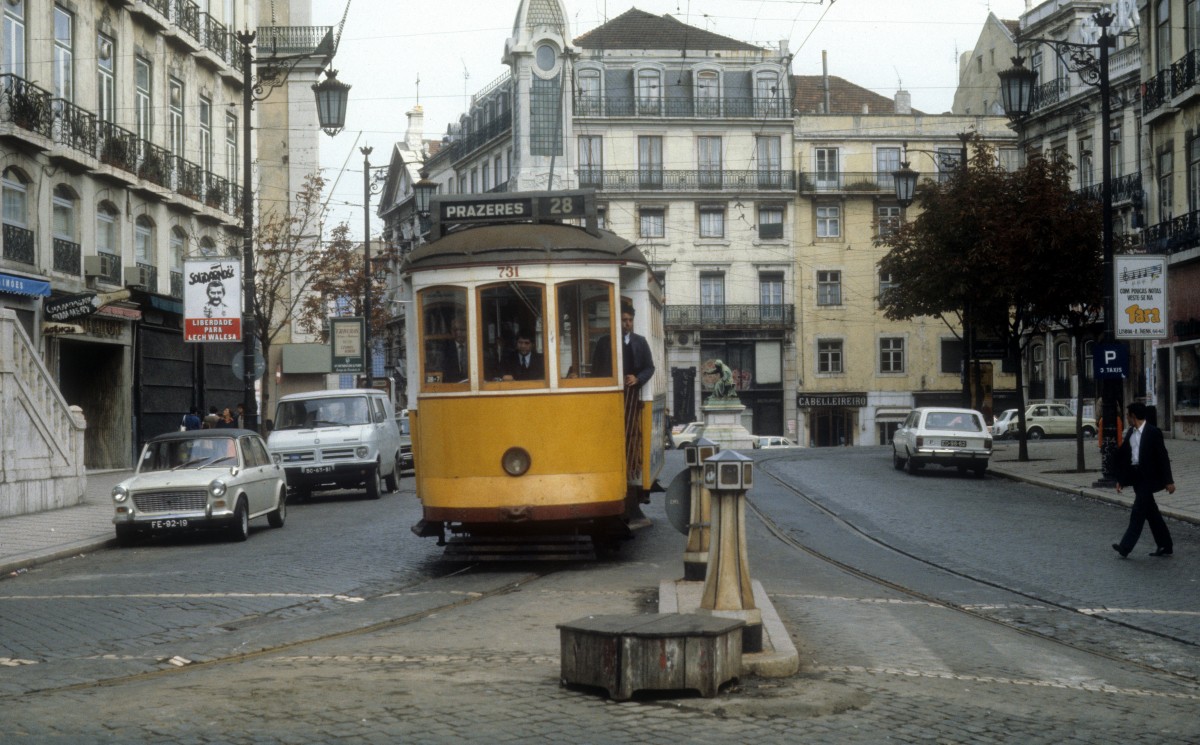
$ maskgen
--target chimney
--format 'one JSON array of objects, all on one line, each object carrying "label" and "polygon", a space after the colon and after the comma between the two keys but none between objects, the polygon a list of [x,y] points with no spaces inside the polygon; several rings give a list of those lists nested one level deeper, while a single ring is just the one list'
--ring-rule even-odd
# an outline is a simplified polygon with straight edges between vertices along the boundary
[{"label": "chimney", "polygon": [[911,100],[911,94],[904,90],[898,90],[895,95],[894,100],[894,113],[898,115],[909,115],[912,113]]},{"label": "chimney", "polygon": [[424,121],[423,109],[419,103],[414,108],[407,113],[408,123],[404,138],[406,149],[415,152],[421,152],[423,140],[423,119]]},{"label": "chimney", "polygon": [[827,56],[827,51],[822,49],[822,70],[823,96],[823,109],[822,113],[827,114],[831,113],[831,105],[830,82],[828,73]]}]

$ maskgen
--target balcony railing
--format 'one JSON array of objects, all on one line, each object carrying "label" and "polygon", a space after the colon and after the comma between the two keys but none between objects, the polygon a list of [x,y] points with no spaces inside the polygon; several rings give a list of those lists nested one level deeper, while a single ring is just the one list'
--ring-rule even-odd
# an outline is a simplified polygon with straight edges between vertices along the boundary
[{"label": "balcony railing", "polygon": [[169,292],[171,297],[182,298],[183,294],[183,275],[182,271],[174,270],[169,271],[170,287]]},{"label": "balcony railing", "polygon": [[35,247],[35,235],[33,231],[16,225],[4,223],[2,235],[3,245],[3,258],[9,260],[32,265],[36,264]]},{"label": "balcony railing", "polygon": [[1158,109],[1172,97],[1171,89],[1172,71],[1168,69],[1159,72],[1147,80],[1142,86],[1142,93],[1143,115],[1148,114]]},{"label": "balcony railing", "polygon": [[169,150],[152,144],[140,139],[141,155],[137,173],[139,177],[168,189],[173,188],[173,156]]},{"label": "balcony railing", "polygon": [[794,327],[794,304],[759,304],[755,305],[666,305],[665,327],[669,330],[734,329],[789,329]]},{"label": "balcony railing", "polygon": [[798,174],[798,189],[801,193],[812,192],[834,192],[895,193],[894,178],[891,173],[869,172],[802,172]]},{"label": "balcony railing", "polygon": [[232,51],[231,36],[226,26],[215,19],[208,12],[200,12],[201,43],[223,61],[228,64],[235,65],[237,61]]},{"label": "balcony railing", "polygon": [[203,174],[205,182],[204,201],[210,207],[232,214],[233,210],[229,203],[231,191],[229,181],[210,172],[205,171]]},{"label": "balcony railing", "polygon": [[655,169],[611,170],[581,169],[578,173],[581,187],[607,191],[774,191],[793,190],[795,186],[795,174],[790,171],[725,170],[721,171],[697,170],[659,170]]},{"label": "balcony railing", "polygon": [[178,156],[172,156],[174,170],[176,191],[183,195],[199,201],[203,195],[204,183],[204,171],[197,165]]},{"label": "balcony railing", "polygon": [[52,106],[55,113],[54,124],[54,138],[57,143],[94,157],[96,150],[98,133],[96,116],[65,99],[56,98],[52,100]]},{"label": "balcony railing", "polygon": [[[1118,177],[1112,180],[1112,199],[1113,203],[1132,201],[1141,197],[1142,185],[1141,172]],[[1100,201],[1102,197],[1102,184],[1093,184],[1078,190],[1095,201]]]},{"label": "balcony railing", "polygon": [[1200,57],[1198,50],[1192,50],[1171,65],[1171,96],[1177,96],[1195,86],[1197,82],[1198,64]]},{"label": "balcony railing", "polygon": [[1193,211],[1166,221],[1147,227],[1144,236],[1145,250],[1149,253],[1166,253],[1173,254],[1200,246],[1200,211]]},{"label": "balcony railing", "polygon": [[1034,88],[1031,102],[1031,110],[1036,111],[1067,99],[1070,94],[1070,82],[1068,78],[1057,78]]},{"label": "balcony railing", "polygon": [[81,247],[78,243],[55,237],[53,241],[53,270],[78,276],[81,271]]},{"label": "balcony railing", "polygon": [[97,252],[100,259],[100,273],[99,278],[110,284],[119,285],[123,285],[122,266],[122,261],[120,256],[103,252]]},{"label": "balcony railing", "polygon": [[51,103],[51,94],[38,86],[16,75],[5,74],[0,76],[0,121],[9,121],[22,128],[49,138],[53,136],[53,111]]},{"label": "balcony railing", "polygon": [[301,54],[315,55],[322,54],[333,55],[333,31],[331,26],[310,26],[306,27],[290,26],[270,26],[257,28],[256,42],[259,48],[259,56],[265,59],[274,56]]},{"label": "balcony railing", "polygon": [[432,160],[439,161],[453,162],[465,157],[495,138],[510,131],[512,124],[512,112],[504,112],[499,116],[477,129],[442,147]]},{"label": "balcony railing", "polygon": [[611,117],[690,118],[790,118],[791,112],[788,101],[776,99],[756,99],[748,97],[732,98],[663,97],[641,98],[630,96],[585,96],[576,97],[574,103],[574,113],[578,116]]},{"label": "balcony railing", "polygon": [[138,141],[136,134],[109,121],[100,121],[98,138],[99,152],[99,159],[104,163],[131,173],[137,173]]},{"label": "balcony railing", "polygon": [[162,16],[164,18],[170,18],[170,0],[144,0],[145,4]]},{"label": "balcony railing", "polygon": [[201,36],[200,29],[200,8],[193,0],[170,0],[172,9],[171,19],[174,24],[191,35],[195,39],[200,40]]}]

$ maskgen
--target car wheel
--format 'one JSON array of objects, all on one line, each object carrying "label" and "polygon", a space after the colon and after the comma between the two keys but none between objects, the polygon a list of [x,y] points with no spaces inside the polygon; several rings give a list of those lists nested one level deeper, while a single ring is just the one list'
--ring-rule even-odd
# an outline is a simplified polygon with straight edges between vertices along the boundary
[{"label": "car wheel", "polygon": [[366,487],[366,495],[368,499],[375,500],[380,499],[383,493],[383,485],[378,466],[375,466],[368,475]]},{"label": "car wheel", "polygon": [[119,546],[124,547],[129,547],[133,545],[137,537],[137,532],[134,526],[130,525],[116,525],[115,528],[116,539]]},{"label": "car wheel", "polygon": [[278,498],[278,505],[276,509],[268,513],[268,523],[273,528],[279,528],[283,527],[286,519],[286,508],[287,494],[286,488],[280,490]]},{"label": "car wheel", "polygon": [[906,471],[909,475],[914,475],[920,470],[921,466],[911,454],[910,454],[905,463]]},{"label": "car wheel", "polygon": [[233,518],[228,527],[228,539],[235,542],[242,542],[248,539],[249,533],[249,515],[247,505],[244,498],[239,498]]},{"label": "car wheel", "polygon": [[892,458],[893,466],[895,470],[903,470],[905,463],[905,459],[900,458],[895,448],[893,448]]},{"label": "car wheel", "polygon": [[1044,433],[1042,429],[1038,427],[1035,427],[1028,430],[1028,438],[1034,440],[1039,440],[1044,437]]},{"label": "car wheel", "polygon": [[1097,433],[1096,429],[1090,426],[1085,426],[1082,428],[1083,436],[1086,438],[1091,438],[1095,437]]},{"label": "car wheel", "polygon": [[399,454],[397,452],[392,473],[386,477],[386,485],[389,493],[394,493],[399,491],[399,486],[401,467]]}]

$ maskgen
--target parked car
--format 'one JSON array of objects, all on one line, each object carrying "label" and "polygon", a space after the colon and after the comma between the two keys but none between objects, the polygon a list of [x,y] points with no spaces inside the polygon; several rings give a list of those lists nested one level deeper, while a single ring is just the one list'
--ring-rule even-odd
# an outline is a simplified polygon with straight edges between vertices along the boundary
[{"label": "parked car", "polygon": [[680,448],[695,441],[702,436],[705,426],[704,422],[694,422],[673,428],[670,438],[670,445],[674,448]]},{"label": "parked car", "polygon": [[799,446],[785,437],[777,436],[755,436],[753,444],[753,449],[771,449],[794,448]]},{"label": "parked car", "polygon": [[995,417],[991,430],[993,437],[1003,439],[1009,435],[1010,424],[1017,422],[1018,409],[1007,409]]},{"label": "parked car", "polygon": [[893,436],[893,465],[897,470],[904,469],[913,474],[928,463],[957,469],[961,472],[972,471],[981,479],[986,472],[992,450],[993,438],[980,413],[969,409],[923,407],[912,410]]},{"label": "parked car", "polygon": [[286,482],[283,468],[269,456],[265,443],[257,433],[236,429],[213,429],[166,433],[148,440],[144,445],[133,476],[117,484],[112,491],[116,538],[121,545],[130,545],[139,534],[162,534],[203,529],[223,529],[231,540],[245,541],[249,534],[249,521],[264,515],[272,527],[283,527],[286,515]]},{"label": "parked car", "polygon": [[[1076,414],[1068,406],[1061,404],[1035,404],[1028,407],[1025,414],[1027,438],[1035,440],[1050,436],[1075,436],[1077,431],[1076,426]],[[1095,418],[1084,416],[1079,427],[1084,437],[1094,437],[1098,433]],[[1014,416],[1009,425],[1008,434],[1012,437],[1019,437],[1019,420]]]},{"label": "parked car", "polygon": [[372,389],[342,389],[290,394],[279,398],[273,428],[267,443],[271,453],[278,456],[285,470],[288,485],[298,497],[305,498],[317,489],[365,487],[368,499],[380,499],[385,489],[394,493],[398,488],[402,469],[400,433],[392,403],[384,391]]}]

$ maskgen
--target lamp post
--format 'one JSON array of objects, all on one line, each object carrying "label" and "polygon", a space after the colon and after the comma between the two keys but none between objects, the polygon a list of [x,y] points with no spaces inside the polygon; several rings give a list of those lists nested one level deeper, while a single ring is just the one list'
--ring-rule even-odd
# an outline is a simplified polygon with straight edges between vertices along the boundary
[{"label": "lamp post", "polygon": [[[243,320],[242,324],[243,362],[243,427],[258,430],[258,411],[255,393],[256,323],[255,283],[256,279],[253,242],[254,222],[252,178],[252,130],[250,113],[254,102],[265,100],[275,88],[284,83],[289,73],[303,60],[313,58],[315,53],[272,57],[267,60],[268,64],[254,76],[255,62],[251,48],[257,32],[244,30],[235,34],[242,47],[241,69],[243,80],[243,177],[242,206],[243,228]],[[350,86],[336,80],[336,71],[329,70],[325,81],[314,86],[320,126],[330,136],[337,134],[344,126],[346,103]]]},{"label": "lamp post", "polygon": [[[963,330],[964,354],[962,382],[962,399],[966,408],[977,409],[972,392],[972,380],[975,384],[975,390],[982,392],[982,387],[979,383],[980,370],[974,355],[974,345],[975,337],[973,320],[971,316],[971,301],[969,295],[963,298]],[[892,172],[896,199],[904,209],[910,206],[914,200],[919,173],[911,168],[907,156],[909,149],[905,141],[904,146],[904,159],[899,170]],[[974,135],[971,131],[957,133],[961,148],[957,166],[965,182],[968,171],[968,144]],[[947,165],[947,157],[952,163],[952,157],[946,154],[914,149],[913,152],[924,152],[932,156],[937,156],[939,167],[945,169]]]},{"label": "lamp post", "polygon": [[431,199],[438,189],[437,183],[429,179],[427,174],[423,169],[420,173],[421,179],[413,185],[415,211],[417,216],[419,236],[427,233],[429,228],[428,222]]},{"label": "lamp post", "polygon": [[[364,156],[363,170],[364,206],[364,281],[363,298],[365,383],[368,388],[373,387],[373,352],[371,344],[371,323],[372,309],[371,284],[373,280],[370,231],[370,216],[371,194],[379,192],[381,185],[372,183],[371,174],[372,167],[368,156],[374,151],[372,146],[364,146],[359,149]],[[382,165],[379,169],[386,169]]]},{"label": "lamp post", "polygon": [[[1078,74],[1083,82],[1097,87],[1101,98],[1102,180],[1102,236],[1104,277],[1103,298],[1105,323],[1104,334],[1107,345],[1120,345],[1115,335],[1114,256],[1111,155],[1111,84],[1109,74],[1109,49],[1115,45],[1115,37],[1109,34],[1109,28],[1115,17],[1111,11],[1101,9],[1092,16],[1101,33],[1097,43],[1091,44],[1040,38],[1017,39],[1018,49],[1021,43],[1032,42],[1051,46],[1068,70]],[[1012,57],[1013,67],[999,73],[1003,106],[1009,118],[1018,123],[1031,113],[1037,73],[1024,67],[1024,58]],[[1119,414],[1117,403],[1117,383],[1113,378],[1100,378],[1102,399],[1101,418],[1104,425],[1100,442],[1102,477],[1093,486],[1108,487],[1115,483],[1116,423]]]}]

